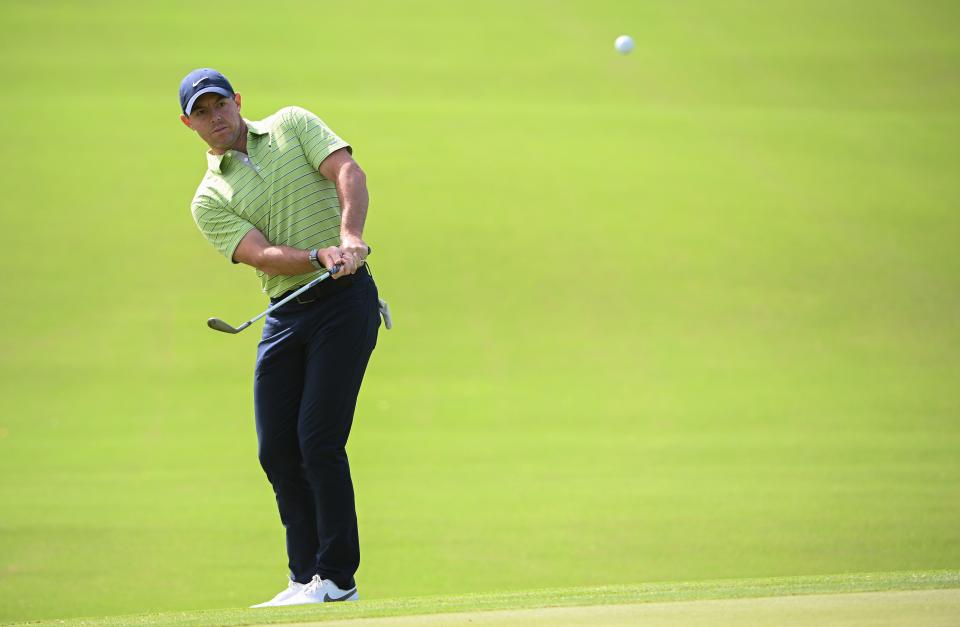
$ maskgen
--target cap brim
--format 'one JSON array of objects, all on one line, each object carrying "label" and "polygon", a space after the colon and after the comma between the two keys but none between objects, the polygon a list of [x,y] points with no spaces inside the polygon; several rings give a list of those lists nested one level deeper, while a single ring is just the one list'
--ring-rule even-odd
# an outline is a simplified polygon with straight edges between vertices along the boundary
[{"label": "cap brim", "polygon": [[217,93],[229,98],[234,95],[225,89],[217,86],[212,86],[210,87],[206,87],[200,90],[191,97],[186,106],[184,111],[187,116],[191,115],[192,108],[198,98],[203,95],[209,93]]}]

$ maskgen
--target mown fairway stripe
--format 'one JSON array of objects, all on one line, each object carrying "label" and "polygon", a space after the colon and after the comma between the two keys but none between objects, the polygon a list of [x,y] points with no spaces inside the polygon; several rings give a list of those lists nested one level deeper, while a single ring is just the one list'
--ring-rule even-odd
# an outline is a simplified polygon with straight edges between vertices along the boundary
[{"label": "mown fairway stripe", "polygon": [[[716,600],[514,610],[341,620],[335,623],[347,627],[371,627],[389,625],[493,625],[505,627],[564,627],[598,625],[614,626],[641,625],[645,627],[767,627],[773,625],[781,627],[856,627],[899,627],[907,625],[921,625],[925,627],[956,626],[960,617],[960,590],[925,590],[758,598],[750,599]],[[301,627],[322,624],[316,621],[286,624]]]},{"label": "mown fairway stripe", "polygon": [[933,571],[899,572],[720,580],[697,582],[668,582],[594,587],[509,591],[494,593],[384,599],[314,606],[306,606],[252,610],[244,608],[52,621],[44,624],[104,626],[137,625],[236,625],[297,623],[349,619],[425,615],[525,609],[667,603],[813,595],[826,595],[917,590],[960,590],[960,571]]}]

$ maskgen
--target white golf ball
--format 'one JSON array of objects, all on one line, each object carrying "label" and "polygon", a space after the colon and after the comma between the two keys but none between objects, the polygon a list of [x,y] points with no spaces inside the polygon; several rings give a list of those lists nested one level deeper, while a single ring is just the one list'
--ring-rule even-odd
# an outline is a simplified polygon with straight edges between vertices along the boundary
[{"label": "white golf ball", "polygon": [[627,54],[633,50],[634,46],[634,40],[628,35],[621,35],[615,39],[615,49],[622,54]]}]

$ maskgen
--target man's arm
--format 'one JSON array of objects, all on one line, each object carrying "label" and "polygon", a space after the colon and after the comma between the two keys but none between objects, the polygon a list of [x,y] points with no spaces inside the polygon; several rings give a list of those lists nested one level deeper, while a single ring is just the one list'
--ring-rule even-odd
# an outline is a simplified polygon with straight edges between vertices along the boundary
[{"label": "man's arm", "polygon": [[360,265],[366,256],[368,248],[362,237],[369,201],[365,174],[346,148],[342,148],[331,153],[319,166],[319,173],[335,184],[341,206],[340,248],[345,260],[355,266],[351,273]]},{"label": "man's arm", "polygon": [[[280,245],[272,245],[258,229],[254,228],[247,233],[240,242],[233,255],[234,260],[254,267],[271,276],[284,275],[289,276],[303,274],[316,270],[309,260],[309,251]],[[349,274],[340,251],[337,247],[318,249],[318,258],[327,269],[339,264],[344,267],[333,278]]]},{"label": "man's arm", "polygon": [[[331,153],[320,165],[319,170],[322,175],[335,183],[341,207],[341,246],[319,249],[318,256],[325,267],[330,268],[334,265],[341,265],[341,270],[333,278],[355,273],[366,256],[368,250],[362,235],[369,200],[364,173],[346,148]],[[254,267],[269,275],[297,275],[315,270],[309,259],[309,251],[270,243],[258,229],[252,229],[241,239],[232,259]]]}]

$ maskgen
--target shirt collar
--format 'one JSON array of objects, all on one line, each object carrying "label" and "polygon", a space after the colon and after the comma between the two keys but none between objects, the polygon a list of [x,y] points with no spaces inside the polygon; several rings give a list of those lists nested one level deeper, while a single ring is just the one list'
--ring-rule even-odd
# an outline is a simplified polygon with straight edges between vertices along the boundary
[{"label": "shirt collar", "polygon": [[[266,124],[259,121],[252,121],[244,119],[248,132],[248,141],[250,134],[259,136],[264,135],[269,133],[269,129]],[[222,174],[222,162],[227,153],[219,154],[214,154],[208,151],[207,156],[208,166],[211,171],[216,174]]]},{"label": "shirt collar", "polygon": [[244,120],[247,126],[249,132],[258,135],[263,135],[269,133],[269,126],[262,121],[256,121]]}]

